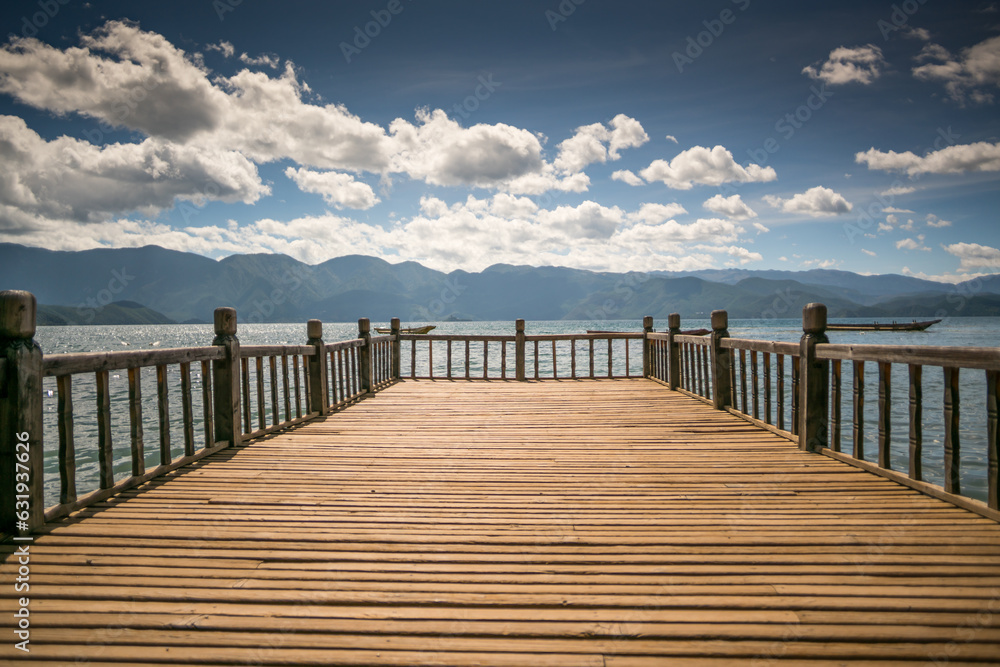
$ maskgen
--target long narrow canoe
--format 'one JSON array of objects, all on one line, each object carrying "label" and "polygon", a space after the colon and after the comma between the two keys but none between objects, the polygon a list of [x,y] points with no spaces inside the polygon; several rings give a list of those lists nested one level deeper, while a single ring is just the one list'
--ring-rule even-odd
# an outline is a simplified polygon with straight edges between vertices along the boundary
[{"label": "long narrow canoe", "polygon": [[877,323],[877,322],[862,324],[840,324],[832,323],[827,325],[827,330],[852,331],[922,331],[933,325],[942,321],[941,319],[936,319],[922,322],[915,321],[908,323]]},{"label": "long narrow canoe", "polygon": [[[406,334],[426,334],[437,327],[434,325],[426,325],[426,326],[407,328],[401,328],[399,333]],[[378,334],[389,334],[393,332],[390,328],[386,328],[376,327],[375,329]]]}]

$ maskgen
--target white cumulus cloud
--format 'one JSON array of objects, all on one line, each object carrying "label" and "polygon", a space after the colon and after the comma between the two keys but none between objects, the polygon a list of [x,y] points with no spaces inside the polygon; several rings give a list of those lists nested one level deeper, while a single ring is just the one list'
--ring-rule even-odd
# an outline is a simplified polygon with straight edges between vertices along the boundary
[{"label": "white cumulus cloud", "polygon": [[715,213],[723,215],[736,220],[744,220],[757,217],[757,213],[744,203],[740,195],[736,194],[727,198],[718,193],[703,204],[704,208]]},{"label": "white cumulus cloud", "polygon": [[831,189],[820,186],[816,186],[803,193],[797,194],[790,198],[785,199],[770,195],[765,196],[764,200],[770,205],[787,213],[799,213],[815,217],[829,216],[842,214],[850,211],[854,207],[844,197]]},{"label": "white cumulus cloud", "polygon": [[954,174],[968,172],[1000,171],[1000,143],[977,142],[972,144],[953,145],[921,156],[909,151],[899,153],[892,151],[883,152],[873,148],[855,155],[856,163],[867,165],[870,170],[894,171],[904,172],[912,176],[926,174]]},{"label": "white cumulus cloud", "polygon": [[886,65],[881,49],[877,46],[870,44],[852,48],[840,47],[832,51],[824,63],[805,67],[802,72],[814,79],[821,80],[830,85],[840,85],[849,83],[872,84],[881,74]]},{"label": "white cumulus cloud", "polygon": [[669,162],[661,159],[656,160],[640,172],[642,178],[651,183],[659,180],[672,189],[689,190],[696,184],[717,186],[727,182],[766,182],[775,180],[777,175],[773,168],[750,163],[745,169],[735,161],[731,152],[719,144],[711,149],[705,147],[697,146],[680,153]]},{"label": "white cumulus cloud", "polygon": [[990,104],[995,100],[995,90],[1000,84],[1000,35],[983,41],[965,50],[957,57],[942,46],[935,44],[927,44],[916,59],[923,63],[912,70],[914,76],[918,79],[943,83],[951,99],[962,105],[969,103]]},{"label": "white cumulus cloud", "polygon": [[349,174],[334,172],[319,172],[303,168],[287,167],[284,174],[297,184],[302,191],[321,195],[326,202],[338,208],[348,208],[365,210],[374,206],[379,200],[369,185],[355,180],[353,176]]}]

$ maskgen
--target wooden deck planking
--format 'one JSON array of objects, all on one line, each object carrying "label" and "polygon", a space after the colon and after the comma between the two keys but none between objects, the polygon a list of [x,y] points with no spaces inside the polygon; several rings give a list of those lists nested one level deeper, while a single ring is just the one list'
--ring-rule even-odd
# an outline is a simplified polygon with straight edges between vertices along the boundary
[{"label": "wooden deck planking", "polygon": [[[819,665],[878,660],[880,664],[995,664],[1000,662],[1000,525],[827,457],[800,452],[786,440],[648,380],[539,382],[403,382],[324,419],[223,452],[49,526],[31,547],[32,659],[63,665],[83,655],[92,664],[259,664],[710,665],[796,661]],[[7,642],[0,657],[23,657]],[[9,607],[15,594],[10,586],[0,592]],[[8,557],[4,577],[17,569]]]}]

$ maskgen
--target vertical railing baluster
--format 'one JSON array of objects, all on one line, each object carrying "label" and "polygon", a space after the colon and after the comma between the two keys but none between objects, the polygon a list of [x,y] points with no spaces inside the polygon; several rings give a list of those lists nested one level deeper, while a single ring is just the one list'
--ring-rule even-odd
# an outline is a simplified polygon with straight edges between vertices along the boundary
[{"label": "vertical railing baluster", "polygon": [[885,469],[891,469],[891,411],[892,407],[891,400],[891,364],[887,362],[879,362],[879,378],[878,385],[879,389],[878,406],[878,465]]},{"label": "vertical railing baluster", "polygon": [[831,391],[832,395],[831,399],[832,403],[831,408],[831,425],[830,446],[833,451],[841,452],[842,443],[842,360],[837,359],[832,361],[831,368]]},{"label": "vertical railing baluster", "polygon": [[[630,366],[630,345],[631,339],[626,338],[624,341],[625,369],[626,369],[625,377],[628,378],[632,377]],[[658,373],[653,376],[662,379],[661,374]],[[655,341],[655,343],[659,343],[659,341]]]},{"label": "vertical railing baluster", "polygon": [[100,489],[107,489],[114,486],[113,451],[111,420],[111,406],[109,380],[109,371],[97,371],[96,376],[97,405],[98,447],[99,479]]},{"label": "vertical railing baluster", "polygon": [[294,375],[294,395],[295,415],[297,419],[302,417],[301,387],[300,376],[299,355],[292,355],[292,371]]},{"label": "vertical railing baluster", "polygon": [[959,369],[955,367],[944,367],[944,486],[946,493],[961,494],[960,469],[960,408]]},{"label": "vertical railing baluster", "polygon": [[241,373],[242,404],[243,420],[243,428],[242,433],[249,433],[253,430],[252,425],[250,386],[249,358],[243,357],[240,359]]},{"label": "vertical railing baluster", "polygon": [[595,379],[595,370],[594,347],[594,339],[590,338],[588,341],[589,345],[589,368],[588,379]]},{"label": "vertical railing baluster", "polygon": [[533,341],[534,353],[534,378],[535,380],[539,379],[539,342],[537,339]]},{"label": "vertical railing baluster", "polygon": [[758,359],[758,352],[753,350],[750,352],[751,370],[751,385],[752,415],[754,419],[759,419],[759,382]]},{"label": "vertical railing baluster", "polygon": [[277,369],[277,358],[270,354],[269,359],[270,387],[271,391],[272,426],[277,426],[281,421],[279,407],[279,395]]},{"label": "vertical railing baluster", "polygon": [[865,446],[864,439],[865,373],[864,361],[854,360],[853,366],[853,457],[857,459],[864,459],[864,452]]},{"label": "vertical railing baluster", "polygon": [[465,374],[464,378],[467,380],[471,379],[471,353],[470,351],[471,341],[466,339],[465,344]]},{"label": "vertical railing baluster", "polygon": [[266,414],[266,401],[264,377],[264,372],[263,357],[257,356],[255,359],[255,384],[257,395],[257,422],[259,430],[263,430],[267,427]]},{"label": "vertical railing baluster", "polygon": [[791,431],[793,435],[800,435],[799,429],[800,411],[801,407],[800,402],[800,364],[798,355],[792,355],[792,362],[791,375],[792,395],[791,408],[792,418]]},{"label": "vertical railing baluster", "polygon": [[501,370],[501,379],[505,380],[507,376],[506,372],[507,354],[507,341],[503,340],[501,343],[501,362],[500,366]]},{"label": "vertical railing baluster", "polygon": [[912,480],[923,480],[922,464],[922,365],[910,364],[908,369],[909,373],[909,475]]},{"label": "vertical railing baluster", "polygon": [[211,362],[204,360],[201,364],[201,374],[202,394],[204,446],[207,448],[212,446],[215,442],[214,433],[215,423],[214,413]]},{"label": "vertical railing baluster", "polygon": [[776,425],[778,429],[784,431],[786,427],[785,412],[786,414],[785,385],[785,354],[778,354],[776,361],[776,398],[777,402],[776,411]]},{"label": "vertical railing baluster", "polygon": [[489,341],[484,339],[483,344],[483,378],[488,380],[489,352]]},{"label": "vertical railing baluster", "polygon": [[167,367],[163,365],[156,365],[159,440],[160,450],[160,465],[168,465],[171,461],[171,449],[169,403],[169,387],[167,377]]},{"label": "vertical railing baluster", "polygon": [[446,347],[447,365],[447,379],[452,380],[452,358],[453,354],[452,349],[452,340],[448,339]]},{"label": "vertical railing baluster", "polygon": [[555,342],[554,338],[551,342],[552,354],[552,368],[553,378],[558,378],[557,367],[556,340]]},{"label": "vertical railing baluster", "polygon": [[194,430],[194,420],[191,373],[190,368],[190,362],[182,362],[180,366],[181,389],[184,456],[191,456],[195,453]]},{"label": "vertical railing baluster", "polygon": [[285,421],[290,421],[294,418],[291,409],[291,402],[288,358],[288,354],[282,354],[282,385],[284,401],[284,409]]},{"label": "vertical railing baluster", "polygon": [[130,442],[131,463],[133,476],[141,476],[145,472],[142,412],[141,381],[141,368],[128,368],[129,396]]},{"label": "vertical railing baluster", "polygon": [[577,376],[576,348],[577,339],[574,338],[570,340],[571,354],[571,378],[576,380]]},{"label": "vertical railing baluster", "polygon": [[739,352],[740,382],[740,404],[739,409],[743,414],[748,414],[747,372],[746,355],[746,350],[741,348]]},{"label": "vertical railing baluster", "polygon": [[58,463],[60,483],[60,504],[76,502],[77,497],[75,475],[76,464],[75,457],[74,424],[72,388],[72,375],[67,375],[57,376],[58,406],[58,424],[59,442]]},{"label": "vertical railing baluster", "polygon": [[608,374],[607,376],[609,379],[613,377],[613,360],[612,339],[608,338],[607,342],[608,346]]},{"label": "vertical railing baluster", "polygon": [[[417,378],[416,367],[416,339],[411,339],[411,378]],[[468,373],[468,362],[467,364],[467,375]],[[468,361],[468,354],[467,359]]]},{"label": "vertical railing baluster", "polygon": [[1000,401],[1000,371],[986,371],[987,394],[987,503],[990,508],[995,510],[1000,509],[1000,424],[998,424],[998,401]]},{"label": "vertical railing baluster", "polygon": [[772,391],[771,382],[772,378],[771,369],[771,354],[768,352],[762,352],[762,360],[764,375],[764,419],[765,423],[773,425],[772,410]]}]

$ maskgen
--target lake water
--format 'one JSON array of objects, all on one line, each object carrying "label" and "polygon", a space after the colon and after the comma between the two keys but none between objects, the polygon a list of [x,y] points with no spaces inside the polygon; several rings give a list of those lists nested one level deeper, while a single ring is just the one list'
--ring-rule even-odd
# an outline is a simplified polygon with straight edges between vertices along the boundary
[{"label": "lake water", "polygon": [[[126,326],[40,327],[35,337],[46,355],[73,352],[111,351],[210,346],[214,334],[211,325],[150,325]],[[968,370],[961,373],[962,494],[982,500],[986,497],[986,399],[984,372]],[[834,332],[828,335],[832,343],[952,346],[997,346],[1000,318],[949,318],[924,332]],[[97,489],[98,469],[96,450],[96,392],[92,376],[74,376],[73,389],[78,495]],[[938,485],[943,482],[943,389],[941,369],[929,367],[924,370],[923,462],[925,479]],[[111,373],[112,425],[116,481],[128,476],[130,469],[127,372]],[[905,366],[896,365],[892,377],[892,467],[905,471],[908,466],[908,379]],[[46,505],[58,502],[56,391],[54,378],[45,381],[45,411]],[[731,337],[796,342],[802,336],[800,319],[730,320]],[[243,345],[305,344],[305,323],[290,324],[240,324],[238,335]],[[143,424],[147,470],[159,463],[159,439],[154,368],[142,372]],[[589,329],[641,332],[641,322],[630,320],[526,322],[527,335],[581,333]],[[866,379],[866,460],[876,460],[878,373],[873,364],[868,364]],[[479,335],[514,335],[514,322],[438,322],[434,334]],[[175,457],[182,453],[179,371],[171,366],[167,376],[171,387],[171,454]],[[844,364],[843,448],[850,452],[851,386],[850,364]],[[324,340],[329,343],[357,337],[356,323],[328,323],[324,325]],[[629,373],[641,375],[641,346],[634,340],[630,346]],[[613,364],[616,375],[625,371],[624,343],[616,343]],[[434,346],[435,376],[446,374],[444,347]],[[560,344],[558,375],[568,376],[568,344]],[[606,348],[597,345],[596,374],[607,373]],[[709,319],[683,320],[683,329],[710,328]],[[539,375],[551,377],[551,360],[540,352]],[[490,347],[490,373],[496,373],[500,358],[499,348]],[[464,372],[464,350],[455,352],[454,372]],[[200,395],[200,373],[196,363],[192,369],[195,396]],[[578,368],[585,374],[586,351],[578,345]],[[419,352],[418,374],[426,374],[426,352]],[[508,350],[508,377],[513,377],[513,349]],[[403,368],[409,369],[409,346],[403,346]],[[195,421],[201,422],[200,401],[195,399]],[[529,345],[529,377],[533,372],[533,351]],[[472,363],[472,375],[481,374],[482,365]],[[196,446],[204,446],[196,425]],[[667,322],[656,322],[656,330],[663,331]],[[373,322],[372,328],[389,324]]]}]

